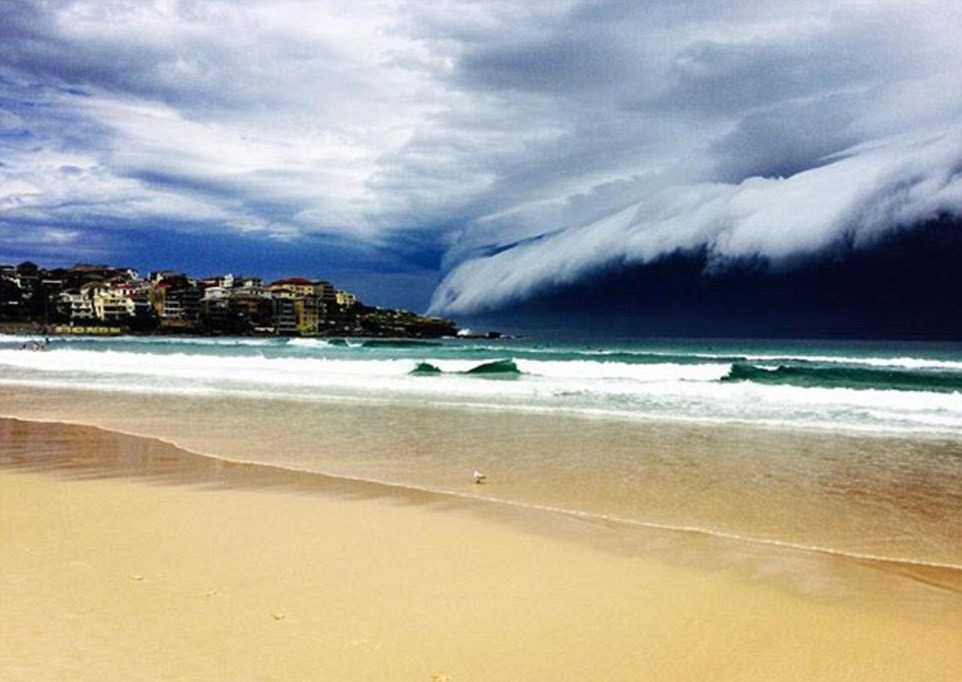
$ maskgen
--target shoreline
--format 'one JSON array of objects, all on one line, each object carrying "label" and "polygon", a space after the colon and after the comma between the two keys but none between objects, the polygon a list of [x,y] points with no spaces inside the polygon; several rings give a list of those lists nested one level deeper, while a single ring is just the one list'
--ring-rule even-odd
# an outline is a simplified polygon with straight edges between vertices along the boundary
[{"label": "shoreline", "polygon": [[[0,433],[10,423],[37,424],[57,429],[62,427],[84,429],[110,436],[119,436],[158,445],[173,451],[172,458],[195,461],[195,466],[186,468],[183,474],[195,468],[218,471],[220,486],[233,487],[242,477],[250,487],[282,485],[309,492],[352,491],[359,496],[415,501],[453,508],[461,506],[497,517],[531,514],[570,520],[613,529],[681,535],[703,536],[707,540],[820,556],[884,570],[889,568],[905,572],[945,572],[954,579],[943,581],[962,593],[962,564],[858,553],[835,548],[806,545],[773,539],[759,538],[703,527],[665,524],[620,517],[602,513],[500,498],[482,494],[480,486],[475,494],[321,471],[315,471],[259,461],[245,461],[214,453],[198,451],[168,438],[101,426],[96,423],[58,419],[48,420],[0,414]],[[82,465],[92,471],[117,472],[106,461],[89,461]],[[54,473],[63,469],[57,461],[37,463],[36,470]],[[138,472],[124,470],[124,477],[139,478]],[[139,475],[149,477],[155,472],[148,466]],[[6,467],[0,452],[0,469]]]},{"label": "shoreline", "polygon": [[[833,558],[597,523],[558,514],[400,490],[194,455],[157,441],[86,427],[22,421],[7,423],[0,483],[6,562],[0,574],[9,617],[0,628],[0,669],[6,679],[296,679],[327,674],[339,679],[561,680],[601,679],[807,679],[951,680],[962,674],[962,592],[915,574]],[[157,653],[143,656],[142,641],[159,643]],[[18,446],[19,466],[8,460]]]},{"label": "shoreline", "polygon": [[[852,438],[886,440],[911,440],[935,443],[955,443],[957,434],[954,430],[889,428],[877,426],[838,425],[830,423],[800,423],[785,421],[735,420],[726,418],[698,417],[644,413],[628,415],[623,413],[600,410],[593,411],[581,408],[549,408],[519,405],[506,406],[496,403],[459,403],[438,401],[430,403],[410,403],[414,407],[428,406],[468,414],[482,412],[495,414],[504,413],[577,419],[589,422],[609,422],[614,424],[667,425],[681,428],[694,427],[727,430],[747,430],[776,433],[824,435],[830,433]],[[90,388],[79,388],[74,384],[50,382],[46,383],[32,383],[0,379],[0,388],[58,392],[91,393],[137,396],[145,398],[167,397],[172,400],[185,395],[173,390],[168,393],[148,388],[94,386]],[[277,402],[307,402],[319,405],[355,404],[361,406],[393,406],[397,404],[395,398],[358,395],[321,394],[308,397],[297,394],[279,394],[270,398]],[[259,394],[240,391],[234,393],[226,392],[217,397],[233,400],[259,400]],[[190,398],[214,397],[198,393],[186,395]],[[17,418],[15,414],[0,414],[0,417]]]},{"label": "shoreline", "polygon": [[[183,449],[238,462],[255,463],[466,498],[491,497],[491,503],[567,514],[606,523],[704,533],[747,542],[920,565],[959,566],[962,517],[945,515],[959,503],[958,447],[945,441],[872,438],[759,428],[697,427],[661,422],[621,422],[588,418],[560,419],[551,416],[392,403],[314,402],[157,395],[12,387],[0,392],[0,413],[11,417],[77,423],[165,441]],[[469,473],[478,468],[490,475],[488,485],[474,486]]]}]

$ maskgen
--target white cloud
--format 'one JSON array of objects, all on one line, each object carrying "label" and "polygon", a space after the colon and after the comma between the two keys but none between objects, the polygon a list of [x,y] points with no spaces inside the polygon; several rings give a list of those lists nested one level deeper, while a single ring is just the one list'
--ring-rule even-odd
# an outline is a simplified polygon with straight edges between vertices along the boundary
[{"label": "white cloud", "polygon": [[[289,234],[317,231],[348,231],[362,239],[376,238],[378,197],[372,196],[367,183],[377,172],[379,157],[405,145],[425,115],[437,109],[437,89],[420,70],[396,65],[405,54],[418,52],[417,46],[387,30],[391,3],[362,3],[357,7],[306,2],[231,3],[227,2],[171,3],[71,2],[27,12],[0,52],[11,121],[17,120],[16,105],[29,105],[31,137],[22,143],[21,165],[7,162],[6,174],[38,176],[31,155],[67,151],[86,153],[110,180],[86,177],[85,193],[109,200],[115,184],[135,183],[146,195],[179,195],[189,204],[209,207],[194,217],[199,222],[227,217],[225,222],[249,225],[254,214],[268,231]],[[60,192],[55,176],[47,176],[42,191],[55,197]],[[158,211],[158,220],[190,217]]]},{"label": "white cloud", "polygon": [[868,245],[890,231],[945,214],[962,214],[962,127],[957,127],[926,139],[894,139],[829,164],[785,178],[749,178],[738,184],[707,184],[670,187],[605,218],[558,232],[538,241],[519,245],[490,256],[469,258],[447,275],[435,294],[432,308],[451,313],[473,312],[513,303],[541,288],[574,282],[596,270],[618,264],[644,264],[678,251],[705,250],[714,263],[761,256],[775,262],[788,258],[813,254],[844,239],[855,245]]},{"label": "white cloud", "polygon": [[282,239],[325,232],[387,250],[430,241],[445,251],[446,275],[433,300],[437,311],[464,312],[503,304],[620,262],[645,263],[680,249],[705,249],[717,262],[754,255],[777,260],[817,251],[845,238],[860,243],[935,213],[960,211],[958,176],[962,155],[956,123],[962,114],[962,9],[949,0],[910,3],[854,0],[761,3],[751,0],[665,3],[567,0],[547,3],[374,1],[338,4],[291,0],[22,3],[0,0],[0,225],[77,230],[93,224],[119,229],[151,219],[209,231],[261,232]]}]

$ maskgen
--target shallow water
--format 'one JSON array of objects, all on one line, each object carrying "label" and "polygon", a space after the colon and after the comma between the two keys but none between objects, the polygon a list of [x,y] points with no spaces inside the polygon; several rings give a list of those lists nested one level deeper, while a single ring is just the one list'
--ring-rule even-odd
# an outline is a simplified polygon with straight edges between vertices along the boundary
[{"label": "shallow water", "polygon": [[[194,450],[223,457],[558,510],[591,518],[681,529],[870,558],[962,567],[962,346],[950,344],[692,341],[612,342],[602,345],[455,340],[419,341],[252,338],[52,338],[42,353],[22,349],[25,338],[0,336],[0,414],[87,423],[169,440]],[[470,475],[477,468],[488,475],[487,484],[474,486]]]},{"label": "shallow water", "polygon": [[[730,425],[698,425],[432,404],[422,405],[395,401],[295,400],[108,392],[4,387],[0,392],[0,414],[95,424],[122,431],[164,438],[192,450],[230,458],[467,496],[484,496],[522,506],[547,507],[592,518],[676,528],[856,556],[916,563],[962,565],[962,448],[955,439],[875,436]],[[474,486],[470,477],[475,468],[488,474],[488,483]]]},{"label": "shallow water", "polygon": [[[425,679],[438,668],[458,679],[617,679],[848,680],[959,680],[960,670],[961,571],[866,560],[717,537],[614,523],[472,499],[195,456],[163,443],[90,428],[0,419],[0,500],[6,525],[4,593],[12,608],[0,641],[0,668],[19,679],[97,679],[146,673],[235,680],[255,673],[265,679],[300,679],[319,670],[332,679]],[[143,642],[156,642],[155,655],[145,660]],[[96,661],[84,660],[85,652],[102,649]]]}]

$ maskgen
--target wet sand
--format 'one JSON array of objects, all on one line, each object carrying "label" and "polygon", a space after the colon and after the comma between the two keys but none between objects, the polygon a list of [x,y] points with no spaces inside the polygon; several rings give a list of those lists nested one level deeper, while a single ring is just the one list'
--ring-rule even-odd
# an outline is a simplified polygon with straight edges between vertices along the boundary
[{"label": "wet sand", "polygon": [[[862,556],[962,566],[962,444],[955,440],[748,427],[589,418],[582,416],[440,407],[395,401],[303,400],[229,396],[179,395],[0,386],[0,415],[94,425],[111,430],[163,439],[193,451],[227,458],[472,497],[484,496],[522,505],[546,507],[652,526],[703,530],[711,533]],[[491,485],[476,488],[469,477],[476,468],[488,473]]]},{"label": "wet sand", "polygon": [[956,680],[962,678],[962,597],[955,572],[857,561],[681,533],[655,532],[485,502],[193,456],[160,442],[80,427],[0,420],[0,555],[4,619],[0,623],[0,680],[276,680],[307,679],[370,680]]}]

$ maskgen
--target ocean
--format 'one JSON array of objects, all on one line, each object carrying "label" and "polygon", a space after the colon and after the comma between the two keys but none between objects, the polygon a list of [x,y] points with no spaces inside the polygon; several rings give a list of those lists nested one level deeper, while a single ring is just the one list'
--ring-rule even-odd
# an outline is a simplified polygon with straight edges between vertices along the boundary
[{"label": "ocean", "polygon": [[[867,342],[664,340],[553,343],[510,339],[391,340],[279,338],[53,337],[43,353],[23,349],[25,337],[0,336],[0,410],[4,415],[81,422],[164,439],[200,453],[450,494],[489,498],[494,503],[552,509],[591,520],[634,524],[880,560],[962,568],[962,345]],[[485,485],[472,484],[475,468],[489,476]]]},{"label": "ocean", "polygon": [[731,423],[859,432],[962,436],[962,345],[813,342],[665,341],[554,344],[512,340],[363,340],[284,338],[53,337],[45,353],[23,352],[24,337],[0,337],[2,384],[90,388],[138,393],[282,398],[307,401],[323,398],[396,401],[439,405],[707,423]]}]

